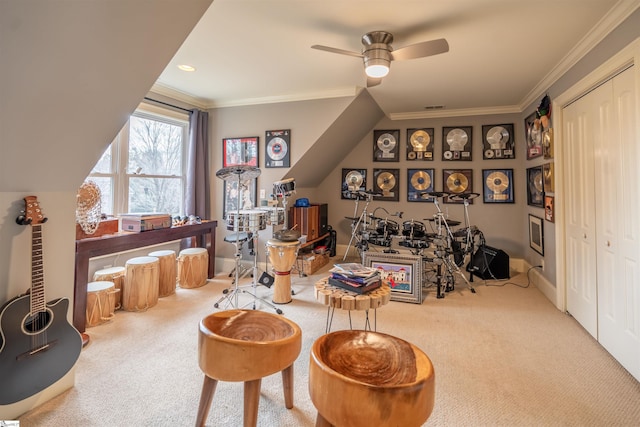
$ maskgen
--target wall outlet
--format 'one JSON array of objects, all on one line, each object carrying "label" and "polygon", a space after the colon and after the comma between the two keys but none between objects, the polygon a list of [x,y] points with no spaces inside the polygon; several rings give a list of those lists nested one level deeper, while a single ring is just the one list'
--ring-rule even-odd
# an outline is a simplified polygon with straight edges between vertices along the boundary
[{"label": "wall outlet", "polygon": [[262,200],[266,199],[266,193],[265,189],[260,189],[260,197],[259,195],[260,200]]}]

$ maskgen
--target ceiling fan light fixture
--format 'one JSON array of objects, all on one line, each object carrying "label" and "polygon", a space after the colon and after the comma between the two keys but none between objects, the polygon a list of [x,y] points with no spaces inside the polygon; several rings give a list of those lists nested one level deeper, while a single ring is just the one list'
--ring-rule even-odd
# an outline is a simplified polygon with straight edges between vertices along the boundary
[{"label": "ceiling fan light fixture", "polygon": [[375,59],[370,61],[366,64],[365,71],[368,76],[374,78],[380,78],[384,77],[389,73],[389,69],[390,61],[386,61],[383,59]]}]

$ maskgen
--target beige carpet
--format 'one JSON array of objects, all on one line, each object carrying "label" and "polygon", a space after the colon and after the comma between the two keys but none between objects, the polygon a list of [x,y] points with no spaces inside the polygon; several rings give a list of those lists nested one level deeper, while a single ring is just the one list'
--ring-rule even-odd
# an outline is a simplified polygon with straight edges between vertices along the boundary
[{"label": "beige carpet", "polygon": [[[443,299],[435,299],[435,288],[428,288],[423,304],[392,302],[377,311],[377,329],[413,342],[430,356],[436,371],[436,405],[426,426],[640,426],[640,385],[596,342],[571,317],[557,311],[535,287],[522,288],[509,284],[498,287],[475,279],[476,295],[460,284]],[[83,350],[78,365],[75,387],[20,418],[21,426],[194,426],[203,377],[197,363],[197,324],[202,317],[215,310],[214,304],[231,281],[224,274],[198,289],[178,289],[175,295],[161,299],[157,305],[144,313],[119,312],[111,323],[90,328],[91,343]],[[303,332],[303,349],[295,365],[295,406],[291,411],[284,408],[281,378],[278,374],[263,379],[258,426],[314,426],[315,410],[309,398],[307,377],[309,349],[314,340],[324,333],[327,309],[314,299],[313,283],[325,274],[328,267],[307,278],[293,277],[293,303],[281,306],[285,316],[300,324]],[[207,422],[208,426],[242,426],[242,384],[220,382],[218,386]],[[350,328],[347,312],[335,311],[332,330]],[[353,328],[363,328],[364,313],[352,312]],[[259,285],[258,294],[270,300],[272,290]],[[524,274],[512,279],[523,287],[528,283]],[[357,411],[359,402],[344,402]],[[243,295],[239,301],[248,302],[248,295]],[[262,311],[274,312],[263,305]]]}]

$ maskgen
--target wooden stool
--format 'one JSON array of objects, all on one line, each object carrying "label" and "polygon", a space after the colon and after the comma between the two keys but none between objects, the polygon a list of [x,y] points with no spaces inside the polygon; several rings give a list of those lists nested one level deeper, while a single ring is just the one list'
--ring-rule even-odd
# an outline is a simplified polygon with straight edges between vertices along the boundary
[{"label": "wooden stool", "polygon": [[282,371],[285,407],[290,410],[293,406],[293,364],[301,351],[301,331],[298,325],[282,316],[253,310],[234,309],[211,314],[202,319],[199,326],[198,356],[200,368],[205,375],[196,422],[196,426],[204,426],[218,381],[244,382],[244,426],[256,426],[260,394],[261,378]]},{"label": "wooden stool", "polygon": [[114,294],[115,298],[115,309],[117,310],[121,308],[122,296],[122,292],[124,284],[126,271],[125,267],[119,266],[99,270],[94,273],[93,280],[96,281],[109,281],[113,282],[115,287],[119,291]]},{"label": "wooden stool", "polygon": [[208,266],[208,251],[204,248],[188,248],[180,251],[178,258],[178,281],[181,288],[197,288],[207,284]]},{"label": "wooden stool", "polygon": [[86,327],[96,326],[107,322],[111,320],[115,317],[115,305],[117,296],[121,291],[115,288],[114,282],[108,281],[94,281],[87,284]]},{"label": "wooden stool", "polygon": [[149,253],[149,256],[156,257],[159,259],[159,297],[165,297],[174,294],[176,289],[177,274],[176,273],[176,253],[172,250],[160,250]]},{"label": "wooden stool", "polygon": [[124,291],[123,289],[122,309],[128,311],[146,311],[147,309],[156,305],[158,301],[159,291],[159,259],[156,257],[144,256],[132,258],[126,261],[125,265],[126,269]]},{"label": "wooden stool", "polygon": [[369,331],[346,330],[333,332],[322,336],[315,341],[311,350],[309,372],[309,390],[311,399],[318,412],[315,426],[349,426],[353,427],[386,426],[420,426],[429,418],[434,405],[435,376],[432,364],[426,354],[412,344],[390,335]]}]

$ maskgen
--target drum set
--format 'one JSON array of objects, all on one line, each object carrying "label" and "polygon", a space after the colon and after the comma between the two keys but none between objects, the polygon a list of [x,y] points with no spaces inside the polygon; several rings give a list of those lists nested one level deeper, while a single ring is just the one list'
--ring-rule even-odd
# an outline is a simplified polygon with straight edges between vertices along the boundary
[{"label": "drum set", "polygon": [[[294,230],[287,230],[287,217],[286,212],[287,200],[295,191],[295,182],[292,178],[284,181],[275,182],[273,196],[281,206],[274,206],[259,208],[241,209],[241,193],[237,193],[237,208],[226,213],[225,218],[227,229],[235,233],[235,269],[235,279],[232,287],[224,290],[223,295],[214,305],[217,309],[226,300],[227,304],[239,309],[238,296],[242,293],[246,293],[253,297],[253,309],[256,310],[256,301],[261,301],[275,310],[280,315],[283,311],[273,304],[285,304],[291,302],[292,298],[290,271],[295,262],[300,244],[300,233]],[[266,254],[272,265],[275,274],[274,285],[274,293],[271,303],[258,297],[256,293],[258,282],[258,246],[259,232],[265,230],[269,226],[279,226],[284,224],[284,229],[274,232],[274,238],[268,240],[266,244]],[[247,166],[232,166],[221,169],[216,172],[216,176],[226,181],[237,182],[239,190],[247,181],[257,178],[260,174],[258,167]],[[253,243],[252,291],[245,290],[243,286],[239,286],[241,268],[240,263],[242,257],[241,246],[243,237],[252,239]]]},{"label": "drum set", "polygon": [[[393,246],[394,239],[398,241],[398,246],[406,248],[413,254],[422,258],[425,271],[432,271],[435,275],[435,284],[437,288],[437,298],[443,298],[446,292],[453,291],[456,276],[462,277],[471,292],[476,291],[460,269],[467,256],[473,253],[481,234],[480,230],[469,222],[469,200],[479,196],[478,193],[425,192],[418,194],[420,198],[432,201],[437,211],[432,217],[421,220],[409,219],[401,223],[389,217],[402,218],[403,212],[389,213],[383,208],[377,208],[371,213],[367,212],[370,202],[379,194],[369,191],[356,191],[352,197],[356,203],[354,217],[344,217],[351,221],[352,234],[344,259],[346,258],[352,243],[359,252],[363,265],[367,253],[373,246],[382,248],[384,253],[399,253]],[[457,229],[452,228],[463,224],[459,221],[451,219],[441,210],[440,201],[446,197],[451,201],[462,202],[464,206],[464,225]],[[356,216],[360,199],[367,202],[360,215]],[[386,216],[378,215],[379,210],[385,211]],[[431,277],[426,274],[422,276],[427,280]]]}]

